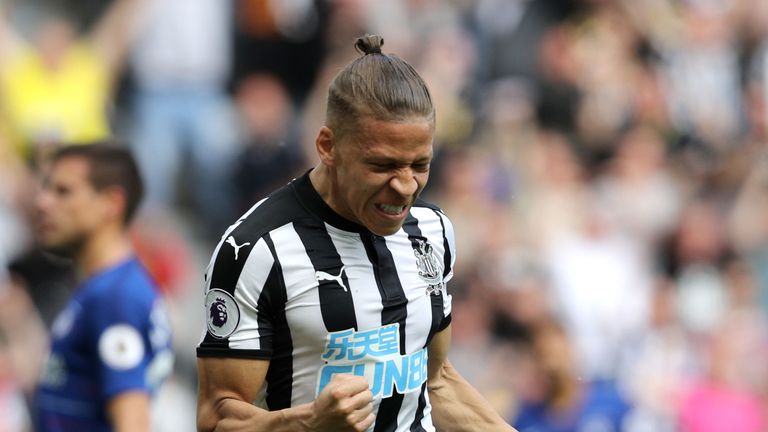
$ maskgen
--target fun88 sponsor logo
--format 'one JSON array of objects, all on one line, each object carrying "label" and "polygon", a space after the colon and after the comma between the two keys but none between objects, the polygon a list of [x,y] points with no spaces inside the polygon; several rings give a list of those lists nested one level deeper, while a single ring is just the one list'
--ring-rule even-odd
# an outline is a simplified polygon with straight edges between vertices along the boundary
[{"label": "fun88 sponsor logo", "polygon": [[386,398],[392,396],[394,389],[401,394],[419,390],[427,379],[427,367],[428,361],[426,348],[407,355],[399,355],[400,342],[399,323],[363,331],[356,331],[351,329],[330,333],[327,338],[326,345],[322,358],[326,364],[320,369],[316,394],[321,392],[335,374],[351,374],[366,377],[374,397]]}]

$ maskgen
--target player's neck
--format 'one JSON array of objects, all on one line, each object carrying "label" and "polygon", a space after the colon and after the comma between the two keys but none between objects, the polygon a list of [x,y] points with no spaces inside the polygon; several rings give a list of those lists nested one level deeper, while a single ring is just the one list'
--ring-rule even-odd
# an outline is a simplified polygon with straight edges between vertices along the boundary
[{"label": "player's neck", "polygon": [[130,240],[125,232],[122,228],[113,227],[109,228],[105,228],[94,234],[86,243],[77,255],[75,260],[78,272],[80,277],[85,278],[117,264],[123,261],[133,254],[133,249]]},{"label": "player's neck", "polygon": [[313,187],[323,200],[334,212],[348,220],[352,220],[347,212],[337,204],[338,195],[338,185],[336,181],[335,176],[331,169],[322,164],[318,164],[309,174],[311,183]]},{"label": "player's neck", "polygon": [[313,187],[325,202],[329,204],[330,197],[331,185],[330,178],[327,167],[322,164],[318,164],[309,174],[310,181]]}]

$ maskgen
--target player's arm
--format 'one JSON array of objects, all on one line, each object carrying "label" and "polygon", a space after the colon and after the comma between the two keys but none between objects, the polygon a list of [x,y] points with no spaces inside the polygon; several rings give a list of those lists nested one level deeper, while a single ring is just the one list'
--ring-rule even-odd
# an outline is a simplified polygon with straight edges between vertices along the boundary
[{"label": "player's arm", "polygon": [[93,28],[88,38],[91,45],[103,60],[111,73],[117,72],[120,68],[131,43],[138,33],[148,5],[148,0],[113,0]]},{"label": "player's arm", "polygon": [[198,358],[198,377],[199,381],[197,415],[197,427],[199,431],[231,431],[244,430],[276,432],[294,430],[298,431],[307,430],[306,422],[310,421],[310,412],[304,407],[298,407],[289,413],[279,411],[270,412],[252,405],[264,383],[270,361],[211,357],[213,358]]},{"label": "player's arm", "polygon": [[508,425],[490,405],[484,397],[475,389],[452,367],[447,358],[451,335],[449,326],[434,336],[429,346],[429,369],[428,386],[429,396],[432,406],[432,412],[433,422],[438,430],[442,432],[485,431],[489,432],[504,431],[516,431]]},{"label": "player's arm", "polygon": [[199,431],[299,432],[304,431],[365,431],[374,421],[372,410],[372,395],[368,388],[367,380],[361,377],[336,375],[314,402],[276,411],[268,411],[252,405],[263,385],[269,364],[266,360],[215,358],[198,358],[199,392],[198,396],[197,425]]},{"label": "player's arm", "polygon": [[151,428],[150,415],[150,399],[149,394],[143,391],[130,391],[119,394],[111,399],[110,399],[107,405],[107,413],[111,423],[115,432],[149,432]]},{"label": "player's arm", "polygon": [[2,64],[4,59],[8,58],[23,45],[23,41],[10,22],[10,11],[14,1],[12,0],[0,0],[0,64]]}]

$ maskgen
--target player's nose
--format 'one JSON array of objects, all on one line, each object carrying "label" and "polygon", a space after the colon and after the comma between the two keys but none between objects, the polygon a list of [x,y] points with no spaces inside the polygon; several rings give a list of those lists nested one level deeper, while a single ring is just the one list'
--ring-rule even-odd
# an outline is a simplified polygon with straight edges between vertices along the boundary
[{"label": "player's nose", "polygon": [[44,213],[48,211],[52,204],[53,200],[53,194],[46,187],[35,196],[34,203],[35,210],[39,213]]},{"label": "player's nose", "polygon": [[390,186],[400,195],[408,197],[414,195],[418,189],[418,183],[412,170],[408,168],[397,171],[399,172],[390,179]]}]

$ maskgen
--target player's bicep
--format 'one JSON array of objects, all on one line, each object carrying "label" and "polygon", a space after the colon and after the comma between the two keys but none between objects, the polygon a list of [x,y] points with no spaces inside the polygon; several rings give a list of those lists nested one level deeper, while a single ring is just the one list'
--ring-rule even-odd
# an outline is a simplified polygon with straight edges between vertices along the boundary
[{"label": "player's bicep", "polygon": [[115,432],[133,432],[150,431],[151,427],[150,416],[150,398],[147,393],[139,391],[128,391],[120,394],[110,399],[107,404],[107,411],[112,427]]},{"label": "player's bicep", "polygon": [[270,361],[263,360],[208,357],[209,358],[198,358],[198,424],[214,424],[224,416],[223,410],[225,403],[229,400],[233,400],[252,403],[256,400],[263,386]]},{"label": "player's bicep", "polygon": [[442,377],[442,373],[443,367],[447,361],[451,338],[451,325],[434,335],[428,347],[428,386],[432,387],[439,384]]}]

